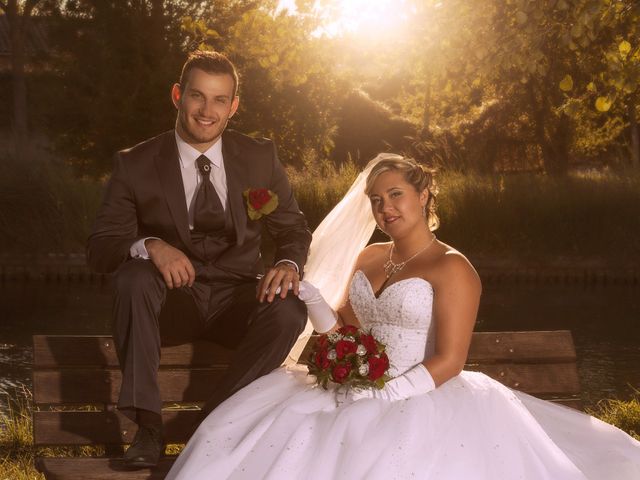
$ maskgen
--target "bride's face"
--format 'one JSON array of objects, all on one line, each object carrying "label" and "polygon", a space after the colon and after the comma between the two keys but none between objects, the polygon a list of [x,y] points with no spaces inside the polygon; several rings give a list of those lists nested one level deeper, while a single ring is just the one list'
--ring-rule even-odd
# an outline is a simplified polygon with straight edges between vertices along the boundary
[{"label": "bride's face", "polygon": [[428,199],[428,191],[418,192],[415,187],[406,181],[401,173],[397,171],[388,171],[379,175],[374,183],[369,196],[374,217],[379,227],[393,238],[399,237],[417,227],[423,229],[425,220],[422,214],[423,208]]}]

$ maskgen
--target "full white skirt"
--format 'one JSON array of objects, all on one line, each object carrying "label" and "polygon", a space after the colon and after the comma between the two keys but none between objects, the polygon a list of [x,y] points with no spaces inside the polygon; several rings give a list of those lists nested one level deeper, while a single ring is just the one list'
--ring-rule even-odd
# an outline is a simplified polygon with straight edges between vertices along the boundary
[{"label": "full white skirt", "polygon": [[481,373],[465,371],[428,394],[397,402],[367,399],[336,407],[334,393],[314,386],[304,366],[280,368],[250,384],[222,404],[203,422],[181,454],[167,478],[180,480],[217,479],[350,479],[513,480],[517,479],[538,480],[640,480],[640,443],[617,428],[570,408],[550,403],[508,388]]}]

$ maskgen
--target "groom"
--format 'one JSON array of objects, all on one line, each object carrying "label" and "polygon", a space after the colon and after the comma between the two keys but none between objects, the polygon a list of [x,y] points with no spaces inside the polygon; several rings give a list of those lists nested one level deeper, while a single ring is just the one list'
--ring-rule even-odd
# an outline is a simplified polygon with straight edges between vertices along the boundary
[{"label": "groom", "polygon": [[[234,66],[224,55],[214,52],[198,51],[190,55],[183,68],[179,83],[174,84],[170,95],[177,110],[176,128],[115,155],[114,169],[87,245],[88,264],[97,272],[115,272],[114,338],[123,376],[118,407],[139,425],[136,435],[124,458],[127,467],[138,468],[156,465],[163,450],[160,391],[157,380],[161,344],[185,342],[200,337],[235,349],[233,360],[203,409],[206,414],[242,387],[279,366],[304,328],[307,308],[295,295],[287,294],[290,283],[297,295],[300,274],[303,270],[311,238],[305,218],[300,211],[272,142],[225,130],[228,121],[238,109],[238,77]],[[257,275],[263,272],[260,250],[262,225],[270,232],[276,245],[275,264],[258,283]]]}]

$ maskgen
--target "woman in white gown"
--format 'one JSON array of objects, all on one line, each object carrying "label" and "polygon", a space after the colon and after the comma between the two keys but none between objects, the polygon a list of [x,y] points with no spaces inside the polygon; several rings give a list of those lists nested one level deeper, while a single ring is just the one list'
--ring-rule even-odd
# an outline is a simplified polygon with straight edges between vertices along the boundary
[{"label": "woman in white gown", "polygon": [[[216,408],[199,427],[172,468],[168,479],[317,479],[558,480],[640,480],[640,443],[616,428],[580,412],[509,389],[481,373],[463,371],[482,288],[474,269],[460,253],[436,239],[432,232],[437,226],[432,176],[413,161],[392,155],[381,155],[366,169],[366,191],[376,224],[390,236],[393,242],[368,246],[358,256],[354,266],[347,297],[335,313],[312,284],[303,282],[299,296],[307,303],[311,322],[317,331],[327,331],[347,323],[368,329],[387,346],[392,378],[383,390],[337,391],[318,388],[303,366],[283,367],[253,382]],[[352,190],[362,197],[362,177]],[[323,249],[312,244],[312,256]],[[330,286],[340,283],[330,276]]]}]

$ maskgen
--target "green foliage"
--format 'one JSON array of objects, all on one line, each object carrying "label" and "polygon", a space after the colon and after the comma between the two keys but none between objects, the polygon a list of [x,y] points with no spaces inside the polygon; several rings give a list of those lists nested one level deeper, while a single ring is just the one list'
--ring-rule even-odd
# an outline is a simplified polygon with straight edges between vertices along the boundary
[{"label": "green foliage", "polygon": [[[518,258],[597,257],[613,262],[627,261],[631,258],[637,258],[640,253],[640,242],[636,232],[640,231],[640,176],[590,172],[558,178],[548,176],[524,174],[493,176],[472,176],[444,171],[440,178],[441,192],[438,199],[441,222],[439,237],[470,255],[484,254]],[[594,228],[606,232],[609,239],[615,238],[616,249],[607,249],[600,235],[594,235]]]},{"label": "green foliage", "polygon": [[53,160],[40,151],[38,165],[19,163],[10,157],[6,157],[0,161],[0,219],[0,250],[4,252],[44,253],[55,252],[82,252],[100,200],[102,188],[99,182],[93,180],[75,178],[68,167]]},{"label": "green foliage", "polygon": [[81,172],[97,176],[109,170],[111,153],[172,127],[176,115],[167,95],[187,52],[197,48],[213,48],[230,55],[241,73],[241,104],[230,126],[244,132],[276,139],[283,161],[300,169],[309,150],[340,163],[348,158],[363,163],[380,150],[408,152],[446,168],[487,173],[505,170],[539,170],[566,175],[571,165],[590,157],[619,168],[632,157],[640,167],[638,86],[640,82],[640,4],[631,0],[486,0],[481,8],[466,0],[404,0],[396,7],[406,13],[402,26],[327,34],[323,28],[346,8],[336,0],[298,1],[296,15],[279,9],[277,0],[119,0],[108,2],[93,0],[44,1],[41,11],[53,17],[51,71],[30,82],[35,122],[46,123],[57,153]]},{"label": "green foliage", "polygon": [[[403,1],[403,8],[411,13],[400,32],[389,31],[377,42],[358,46],[358,54],[343,46],[345,63],[356,62],[357,54],[366,56],[372,65],[383,65],[388,77],[361,74],[367,92],[395,108],[396,112],[416,122],[422,129],[415,142],[438,156],[438,163],[446,167],[473,169],[484,172],[508,168],[543,169],[549,173],[566,173],[571,162],[581,159],[585,152],[598,154],[628,142],[628,109],[636,103],[631,93],[616,107],[621,98],[619,93],[601,88],[602,79],[629,91],[635,77],[628,65],[634,57],[634,41],[637,37],[637,5],[631,1],[571,0],[530,2],[517,0],[483,2],[482,8],[464,0],[445,1]],[[585,112],[570,106],[575,99],[589,105],[590,112],[597,113],[595,103],[610,116],[587,121],[579,117]],[[616,55],[607,71],[616,78],[607,80],[601,67],[610,50]],[[598,141],[590,145],[589,138],[598,131]],[[582,99],[587,84],[591,89]],[[385,89],[392,81],[395,89]],[[482,115],[490,105],[490,115]],[[618,12],[608,18],[612,9]]]},{"label": "green foliage", "polygon": [[233,127],[245,132],[273,138],[279,146],[281,159],[289,164],[301,166],[304,152],[311,149],[325,155],[332,149],[337,106],[329,100],[340,96],[330,60],[320,40],[310,35],[317,24],[312,17],[288,15],[284,12],[276,13],[277,2],[217,1],[196,20],[190,17],[183,18],[182,28],[187,35],[189,44],[221,51],[231,58],[239,70],[241,79],[240,94],[241,99],[239,113],[234,118]]},{"label": "green foliage", "polygon": [[295,196],[301,209],[305,214],[311,228],[315,229],[326,215],[341,199],[355,179],[360,169],[352,162],[348,162],[336,167],[328,161],[321,161],[309,150],[304,156],[302,168],[289,167],[287,171]]},{"label": "green foliage", "polygon": [[5,480],[36,480],[44,479],[43,475],[36,471],[34,464],[34,453],[31,414],[31,394],[25,387],[9,393],[5,392],[0,396],[0,401],[5,409],[0,412],[0,479]]},{"label": "green foliage", "polygon": [[636,392],[635,396],[627,401],[615,399],[605,399],[599,402],[596,407],[586,412],[621,429],[640,441],[640,393]]},{"label": "green foliage", "polygon": [[52,13],[52,39],[56,45],[55,70],[57,74],[46,86],[48,114],[47,127],[57,150],[69,164],[73,164],[78,172],[98,175],[111,170],[111,159],[115,151],[132,145],[171,128],[175,120],[175,113],[169,97],[170,85],[177,80],[183,59],[179,26],[171,19],[183,11],[174,2],[119,0],[107,2],[99,0],[68,0]]}]

